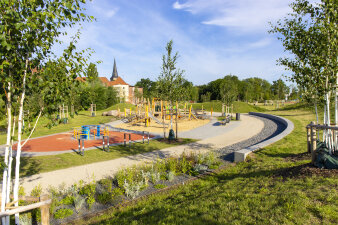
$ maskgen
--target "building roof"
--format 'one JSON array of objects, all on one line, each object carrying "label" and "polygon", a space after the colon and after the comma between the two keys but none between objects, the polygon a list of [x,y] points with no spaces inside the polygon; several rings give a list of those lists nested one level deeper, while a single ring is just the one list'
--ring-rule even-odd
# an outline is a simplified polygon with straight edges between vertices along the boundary
[{"label": "building roof", "polygon": [[109,86],[120,85],[130,85],[126,83],[121,77],[117,77],[117,79],[113,81],[111,81],[109,82]]},{"label": "building roof", "polygon": [[[107,86],[122,85],[128,85],[129,87],[129,84],[124,81],[121,77],[119,77],[115,80],[114,81],[110,81],[105,77],[98,77],[103,84]],[[85,77],[77,77],[76,80],[78,80],[84,82],[88,79]]]}]

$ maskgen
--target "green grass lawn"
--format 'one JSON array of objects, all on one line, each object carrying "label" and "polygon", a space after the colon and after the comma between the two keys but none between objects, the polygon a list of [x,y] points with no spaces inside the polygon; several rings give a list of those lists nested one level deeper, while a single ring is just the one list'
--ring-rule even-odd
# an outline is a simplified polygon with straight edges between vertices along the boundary
[{"label": "green grass lawn", "polygon": [[301,168],[310,162],[310,155],[298,158],[302,153],[306,152],[306,139],[305,126],[316,117],[310,111],[298,109],[273,111],[272,113],[289,119],[295,124],[295,130],[288,136],[274,144],[256,152],[245,162],[232,165],[215,174],[203,178],[164,193],[156,194],[129,206],[111,210],[103,215],[82,222],[82,224],[336,224],[338,220],[338,177],[335,175],[327,177],[320,174],[306,175],[292,174],[283,177],[281,171],[288,170],[292,168]]},{"label": "green grass lawn", "polygon": [[[233,103],[234,110],[233,108],[233,113],[239,113],[258,112],[262,112],[266,111],[265,109],[252,105],[248,104],[244,102],[237,102],[237,101]],[[202,104],[204,109],[205,110],[210,111],[211,109],[212,108],[214,112],[222,112],[222,104],[220,101],[216,101],[214,102],[196,103],[194,103],[192,104],[194,109],[198,110],[202,109]]]},{"label": "green grass lawn", "polygon": [[[90,111],[82,111],[80,112],[72,118],[69,117],[69,121],[68,124],[60,124],[51,128],[52,129],[46,128],[46,124],[50,122],[47,118],[41,117],[37,125],[36,129],[32,135],[32,137],[36,137],[53,134],[67,131],[72,130],[72,128],[84,125],[90,125],[101,124],[109,122],[113,119],[111,116],[101,116],[103,112],[110,110],[115,110],[119,108],[123,112],[125,108],[130,108],[134,109],[135,107],[134,105],[127,103],[120,103],[113,106],[103,110],[97,111],[95,118],[90,115]],[[0,133],[0,145],[5,144],[6,140],[6,135],[5,130],[6,120],[0,121],[0,126],[4,132]],[[29,133],[23,133],[23,139],[28,137]],[[34,126],[33,122],[30,126]]]},{"label": "green grass lawn", "polygon": [[[133,143],[131,147],[127,146],[119,145],[110,147],[110,152],[106,152],[101,149],[96,149],[85,151],[84,157],[75,152],[73,153],[67,153],[56,155],[45,156],[29,157],[21,157],[21,161],[20,176],[28,176],[40,173],[45,172],[77,166],[87,164],[104,161],[115,159],[121,157],[132,155],[159,150],[165,148],[189,143],[197,141],[193,139],[182,139],[181,142],[173,142],[170,144],[162,142],[159,138],[159,140],[151,140],[148,145],[147,142],[145,144],[139,143]],[[2,161],[4,157],[1,157],[0,160]]]}]

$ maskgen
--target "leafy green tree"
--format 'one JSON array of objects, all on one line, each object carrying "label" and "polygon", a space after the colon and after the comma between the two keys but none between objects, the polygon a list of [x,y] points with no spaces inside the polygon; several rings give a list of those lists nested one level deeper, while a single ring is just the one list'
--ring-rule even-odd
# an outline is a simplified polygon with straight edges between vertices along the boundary
[{"label": "leafy green tree", "polygon": [[98,73],[96,64],[92,63],[90,63],[87,69],[87,73],[86,74],[87,78],[91,81],[97,80],[98,78]]},{"label": "leafy green tree", "polygon": [[[18,126],[17,136],[18,144],[17,149],[14,188],[14,196],[15,206],[18,206],[19,173],[21,150],[22,146],[21,142],[22,138],[24,105],[26,101],[26,91],[33,88],[36,80],[40,78],[40,73],[34,73],[33,68],[43,68],[45,63],[49,57],[51,47],[58,41],[58,37],[65,33],[60,30],[64,27],[71,27],[81,21],[88,21],[92,19],[83,13],[85,0],[40,0],[36,1],[0,1],[0,82],[5,90],[6,94],[7,126],[7,136],[4,160],[5,167],[3,176],[2,189],[1,212],[5,211],[5,206],[9,201],[11,169],[12,158],[10,148],[12,142],[11,129],[13,125],[12,114],[13,116],[13,101],[18,102],[18,118],[17,122]],[[75,79],[77,74],[73,74],[82,70],[82,56],[81,52],[75,53],[76,48],[73,39],[71,43],[64,52],[63,56],[64,64],[67,70],[66,76],[71,79]],[[42,80],[43,83],[38,82],[42,87],[50,85],[49,80]],[[2,224],[9,224],[9,217],[2,217]],[[15,223],[19,225],[19,214],[15,214]],[[58,86],[68,85],[59,82]],[[45,96],[46,101],[51,96]],[[48,95],[53,95],[54,93],[45,93]]]},{"label": "leafy green tree", "polygon": [[143,88],[143,97],[146,98],[151,98],[156,97],[156,89],[157,83],[153,81],[152,81],[148,78],[145,79],[143,78],[135,84],[135,86]]},{"label": "leafy green tree", "polygon": [[337,12],[338,4],[337,0],[323,0],[316,4],[312,4],[306,0],[296,0],[291,6],[293,12],[287,17],[282,20],[278,21],[276,25],[272,27],[271,32],[279,35],[278,38],[282,43],[286,51],[291,54],[291,57],[279,58],[279,64],[286,67],[291,73],[290,80],[302,87],[303,91],[303,96],[309,101],[314,100],[315,105],[322,100],[325,94],[327,101],[329,98],[328,93],[338,82],[338,52],[337,48],[338,44],[338,16]]},{"label": "leafy green tree", "polygon": [[[186,98],[187,93],[184,89],[184,84],[185,80],[183,76],[184,71],[177,68],[176,67],[178,56],[178,51],[173,55],[172,50],[173,41],[172,40],[167,43],[166,48],[166,55],[163,55],[162,60],[162,69],[161,73],[158,78],[157,85],[157,90],[161,99],[169,101],[171,109],[173,109],[173,105],[175,101]],[[172,121],[172,116],[171,119],[171,130],[173,126]]]},{"label": "leafy green tree", "polygon": [[222,82],[220,85],[220,93],[222,100],[222,102],[228,105],[231,105],[238,95],[238,90],[236,82],[231,76],[226,76],[222,81]]},{"label": "leafy green tree", "polygon": [[271,86],[271,90],[276,99],[282,100],[285,99],[285,95],[288,94],[289,94],[289,87],[286,85],[282,79],[277,79],[279,80],[273,81],[273,84]]},{"label": "leafy green tree", "polygon": [[184,85],[185,80],[183,76],[184,71],[177,68],[176,67],[178,56],[178,52],[172,55],[172,48],[173,42],[172,40],[167,43],[166,50],[166,55],[163,55],[162,62],[162,69],[161,73],[158,78],[157,85],[157,90],[161,98],[161,99],[170,101],[171,106],[174,101],[180,100],[183,96],[185,94]]}]

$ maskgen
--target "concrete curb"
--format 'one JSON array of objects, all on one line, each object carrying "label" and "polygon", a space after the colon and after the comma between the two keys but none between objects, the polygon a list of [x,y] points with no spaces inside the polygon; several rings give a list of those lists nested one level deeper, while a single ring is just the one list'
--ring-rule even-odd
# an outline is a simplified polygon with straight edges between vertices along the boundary
[{"label": "concrete curb", "polygon": [[294,125],[291,121],[287,119],[282,117],[269,114],[253,112],[249,112],[249,115],[252,115],[262,117],[269,119],[274,120],[281,123],[285,125],[286,127],[281,133],[267,140],[251,146],[240,150],[235,152],[234,153],[234,162],[243,162],[249,154],[257,150],[265,147],[280,140],[289,134],[294,130]]}]

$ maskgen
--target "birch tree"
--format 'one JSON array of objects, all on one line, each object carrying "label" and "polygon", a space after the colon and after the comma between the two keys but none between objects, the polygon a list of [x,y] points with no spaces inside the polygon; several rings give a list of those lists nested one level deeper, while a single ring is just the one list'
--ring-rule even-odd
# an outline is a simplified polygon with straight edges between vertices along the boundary
[{"label": "birch tree", "polygon": [[[25,0],[21,1],[0,1],[0,82],[5,94],[7,115],[7,134],[4,161],[5,166],[3,175],[2,186],[1,212],[5,211],[5,206],[10,200],[9,196],[10,192],[11,182],[10,176],[12,155],[11,144],[13,139],[11,130],[17,122],[17,142],[15,177],[13,192],[15,205],[18,206],[19,171],[20,167],[20,160],[22,145],[23,119],[24,108],[26,100],[26,91],[32,88],[36,79],[42,79],[38,74],[33,72],[35,68],[43,68],[45,63],[50,55],[51,46],[58,42],[58,37],[65,34],[64,27],[72,27],[77,23],[84,21],[88,21],[92,19],[83,13],[85,0]],[[80,56],[81,54],[74,54],[75,46],[73,42],[64,53],[63,57],[70,72],[79,67],[77,60],[73,60],[72,56]],[[17,120],[13,120],[13,101],[18,102],[18,116]],[[9,218],[2,218],[2,224],[9,224]],[[15,223],[19,225],[19,215],[15,214]],[[50,85],[47,79],[43,85]],[[69,73],[68,76],[74,76]],[[42,111],[38,114],[41,116]]]},{"label": "birch tree", "polygon": [[[293,11],[289,16],[277,23],[270,32],[278,34],[278,39],[281,40],[284,47],[287,52],[291,53],[291,57],[280,58],[278,62],[291,72],[290,80],[296,83],[303,88],[303,96],[313,101],[315,105],[317,120],[319,123],[317,108],[317,103],[321,101],[325,101],[324,114],[323,122],[329,126],[331,121],[330,114],[330,95],[334,90],[335,100],[335,124],[338,125],[338,66],[337,62],[338,58],[338,4],[338,0],[322,0],[318,3],[311,4],[308,0],[297,0],[290,5]],[[330,150],[333,148],[332,136],[329,132],[326,136],[327,143]],[[335,149],[338,147],[336,140]]]}]

